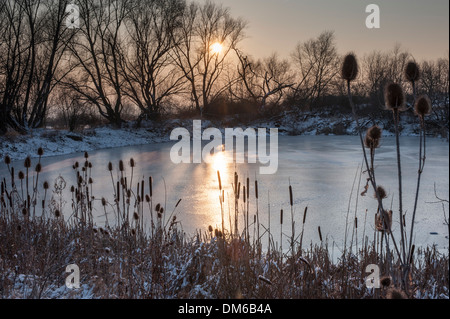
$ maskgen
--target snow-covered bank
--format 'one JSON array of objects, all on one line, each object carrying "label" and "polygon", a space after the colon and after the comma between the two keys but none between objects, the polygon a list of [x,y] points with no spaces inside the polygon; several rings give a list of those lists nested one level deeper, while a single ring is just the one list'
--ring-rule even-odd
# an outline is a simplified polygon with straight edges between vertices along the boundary
[{"label": "snow-covered bank", "polygon": [[[37,157],[37,148],[42,147],[44,151],[44,156],[55,156],[102,149],[158,143],[170,141],[170,132],[177,127],[183,127],[191,131],[193,119],[185,119],[181,120],[171,119],[157,123],[153,122],[143,123],[142,127],[136,128],[133,123],[126,124],[120,130],[109,126],[88,129],[78,132],[70,132],[66,130],[58,130],[49,128],[33,130],[27,135],[10,134],[6,136],[0,136],[0,161],[8,154],[12,160],[20,160],[28,156]],[[211,127],[217,127],[223,131],[225,127],[239,127],[268,128],[278,128],[279,135],[356,135],[356,126],[351,115],[346,115],[331,117],[324,117],[319,115],[307,114],[301,116],[294,120],[286,114],[269,120],[261,120],[248,123],[230,119],[224,120],[219,122],[207,120],[202,120],[202,130]],[[418,128],[416,123],[403,122],[401,136],[417,136]],[[380,124],[383,129],[383,136],[393,136],[393,132],[387,130]],[[371,121],[362,119],[361,122],[367,126],[373,125]]]}]

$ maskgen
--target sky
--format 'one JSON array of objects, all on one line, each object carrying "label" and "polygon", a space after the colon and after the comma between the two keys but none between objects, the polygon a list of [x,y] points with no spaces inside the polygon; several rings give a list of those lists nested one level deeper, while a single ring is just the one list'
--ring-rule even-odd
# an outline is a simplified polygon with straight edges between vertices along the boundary
[{"label": "sky", "polygon": [[[246,37],[241,44],[241,48],[254,57],[259,58],[267,57],[276,51],[281,57],[287,58],[298,43],[318,36],[323,30],[335,30],[337,47],[340,54],[344,54],[350,51],[363,55],[374,50],[389,51],[398,43],[405,49],[409,51],[416,60],[435,59],[448,56],[449,46],[449,0],[443,0],[333,0],[210,0],[229,8],[233,17],[241,17],[248,22]],[[366,24],[366,18],[371,13],[366,13],[366,7],[370,4],[377,4],[380,9],[380,29],[367,29]]]}]

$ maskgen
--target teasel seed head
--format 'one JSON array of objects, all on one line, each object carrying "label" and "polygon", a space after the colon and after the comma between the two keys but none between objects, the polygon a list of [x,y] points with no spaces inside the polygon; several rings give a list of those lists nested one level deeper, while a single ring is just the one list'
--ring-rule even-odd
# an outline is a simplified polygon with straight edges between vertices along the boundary
[{"label": "teasel seed head", "polygon": [[380,199],[384,199],[387,198],[387,194],[385,189],[381,186],[377,186],[377,191],[374,195],[375,198],[377,198],[377,194],[379,195]]},{"label": "teasel seed head", "polygon": [[148,204],[150,201],[150,197],[147,193],[147,195],[145,195],[145,199]]},{"label": "teasel seed head", "polygon": [[23,216],[25,216],[29,213],[28,212],[27,208],[23,208],[22,211]]},{"label": "teasel seed head", "polygon": [[382,135],[382,131],[380,127],[376,125],[375,125],[368,129],[367,134],[368,135],[373,139],[375,140],[379,140],[380,139]]},{"label": "teasel seed head", "polygon": [[49,184],[46,180],[43,184],[43,188],[46,190],[49,189]]},{"label": "teasel seed head", "polygon": [[133,216],[134,220],[139,220],[139,216],[137,212],[134,212]]},{"label": "teasel seed head", "polygon": [[60,210],[56,209],[54,213],[56,218],[58,218],[62,215],[61,214]]},{"label": "teasel seed head", "polygon": [[389,287],[391,284],[392,280],[390,276],[383,276],[380,280],[381,285],[384,287]]},{"label": "teasel seed head", "polygon": [[405,109],[405,102],[406,100],[405,95],[403,89],[399,84],[395,83],[391,83],[386,86],[385,91],[385,101],[386,107],[388,110],[397,111],[404,111]]},{"label": "teasel seed head", "polygon": [[155,208],[155,211],[158,212],[159,212],[161,205],[158,203]]},{"label": "teasel seed head", "polygon": [[39,173],[42,171],[42,165],[39,163],[38,163],[35,168],[35,170],[38,174]]},{"label": "teasel seed head", "polygon": [[344,59],[341,72],[342,78],[349,82],[350,82],[356,79],[357,76],[359,71],[358,68],[358,64],[355,56],[353,53],[349,53]]},{"label": "teasel seed head", "polygon": [[407,295],[401,290],[396,288],[390,288],[387,293],[386,297],[388,298],[386,299],[408,299]]},{"label": "teasel seed head", "polygon": [[136,230],[135,229],[131,229],[131,234],[134,236],[136,234]]},{"label": "teasel seed head", "polygon": [[367,133],[364,140],[365,147],[366,146],[368,148],[373,150],[374,149],[379,147],[379,141],[380,140],[371,138]]},{"label": "teasel seed head", "polygon": [[70,189],[70,192],[73,193],[75,192],[75,187],[72,185]]},{"label": "teasel seed head", "polygon": [[119,169],[122,173],[124,170],[124,164],[122,160],[120,160],[119,163]]},{"label": "teasel seed head", "polygon": [[101,199],[102,205],[104,208],[106,205],[106,200],[104,197]]},{"label": "teasel seed head", "polygon": [[84,152],[84,158],[87,159],[89,158],[89,156],[88,152]]},{"label": "teasel seed head", "polygon": [[11,159],[9,155],[6,155],[4,159],[4,161],[6,165],[10,165],[11,163]]},{"label": "teasel seed head", "polygon": [[113,166],[111,162],[109,162],[108,165],[108,171],[112,172],[111,171],[113,170]]},{"label": "teasel seed head", "polygon": [[18,176],[19,180],[23,180],[25,176],[24,175],[23,171],[19,171]]},{"label": "teasel seed head", "polygon": [[208,227],[208,231],[211,232],[213,231],[213,228],[210,224]]},{"label": "teasel seed head", "polygon": [[132,157],[130,160],[130,167],[134,168],[136,163],[135,162],[135,161]]},{"label": "teasel seed head", "polygon": [[42,147],[39,147],[38,150],[37,154],[38,152],[38,156],[42,156],[44,153],[44,151]]},{"label": "teasel seed head", "polygon": [[416,100],[414,108],[416,115],[423,119],[426,115],[430,114],[431,112],[432,107],[431,106],[431,102],[428,96],[424,95],[422,95]]},{"label": "teasel seed head", "polygon": [[420,71],[418,66],[416,62],[411,61],[406,65],[405,72],[405,77],[407,81],[412,82],[416,82],[419,80],[420,76]]},{"label": "teasel seed head", "polygon": [[219,230],[217,229],[215,229],[214,232],[215,237],[218,237]]}]

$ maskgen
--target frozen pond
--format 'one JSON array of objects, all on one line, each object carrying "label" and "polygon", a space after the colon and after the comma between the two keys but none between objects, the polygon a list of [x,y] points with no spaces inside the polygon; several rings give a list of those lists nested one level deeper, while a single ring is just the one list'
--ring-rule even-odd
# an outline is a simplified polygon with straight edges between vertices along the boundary
[{"label": "frozen pond", "polygon": [[[153,204],[160,203],[165,205],[166,212],[171,213],[179,199],[183,199],[175,212],[185,232],[192,235],[199,229],[205,232],[209,225],[221,228],[221,216],[217,171],[220,171],[225,192],[225,227],[229,229],[229,212],[234,213],[234,204],[232,184],[236,170],[243,184],[248,176],[250,180],[250,223],[256,211],[256,202],[254,188],[255,176],[258,181],[260,223],[267,227],[269,222],[269,207],[271,228],[275,242],[280,240],[280,209],[284,210],[283,232],[289,237],[291,230],[291,213],[289,201],[289,182],[292,186],[294,201],[294,217],[297,235],[301,229],[304,208],[308,207],[304,237],[305,244],[319,241],[317,229],[321,227],[323,238],[341,247],[344,236],[347,212],[349,211],[349,223],[353,223],[355,211],[358,218],[358,241],[361,242],[363,231],[371,240],[374,234],[373,227],[377,204],[371,188],[365,197],[359,196],[365,184],[365,175],[359,180],[358,168],[362,163],[362,153],[358,137],[342,136],[309,136],[287,137],[280,136],[278,172],[274,175],[259,175],[259,164],[228,164],[218,155],[213,164],[172,164],[169,153],[173,143],[167,143],[100,150],[89,153],[93,167],[92,176],[94,180],[93,195],[99,199],[103,196],[113,203],[113,187],[107,165],[111,161],[114,165],[114,176],[117,176],[118,161],[122,159],[126,164],[131,157],[137,162],[134,171],[134,183],[152,176],[153,180]],[[449,144],[445,140],[428,138],[427,143],[427,160],[422,180],[416,220],[415,245],[436,245],[441,249],[448,247],[448,229],[444,222],[444,213],[441,204],[436,203],[434,184],[440,197],[448,199],[449,187]],[[398,233],[399,228],[397,170],[394,138],[384,137],[376,155],[376,169],[377,183],[386,189],[389,197],[383,202],[394,211],[393,229]],[[401,137],[404,205],[408,232],[409,222],[413,208],[418,166],[418,137]],[[83,153],[42,159],[43,172],[39,180],[52,183],[57,176],[61,175],[67,180],[65,214],[69,214],[71,205],[70,186],[75,184],[75,174],[72,166],[76,160],[83,164]],[[96,206],[98,224],[104,223],[103,208]],[[0,174],[7,177],[5,164],[0,163]],[[23,164],[21,160],[15,164],[17,172]],[[242,212],[242,199],[239,204]],[[126,173],[130,175],[129,165]],[[448,204],[445,208],[448,215]],[[349,224],[350,232],[353,225]]]}]

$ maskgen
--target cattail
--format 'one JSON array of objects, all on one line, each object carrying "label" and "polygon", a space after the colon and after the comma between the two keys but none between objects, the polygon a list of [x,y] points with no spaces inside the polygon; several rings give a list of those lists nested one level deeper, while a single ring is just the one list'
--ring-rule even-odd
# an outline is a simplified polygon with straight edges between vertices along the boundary
[{"label": "cattail", "polygon": [[414,253],[415,249],[415,245],[413,244],[411,248],[410,259],[409,258],[409,263],[412,264],[413,260]]},{"label": "cattail", "polygon": [[414,108],[416,115],[417,115],[423,119],[425,116],[431,113],[431,102],[427,95],[422,95],[416,100]]},{"label": "cattail", "polygon": [[10,156],[6,155],[4,159],[4,161],[6,165],[10,165],[11,164],[11,160]]},{"label": "cattail", "polygon": [[221,182],[220,173],[221,172],[217,171],[219,186],[219,190],[222,190],[222,186]]},{"label": "cattail", "polygon": [[420,71],[418,65],[414,62],[412,61],[408,63],[405,69],[405,77],[407,81],[412,82],[416,82],[419,80],[420,76]]},{"label": "cattail", "polygon": [[139,220],[139,216],[137,212],[134,212],[133,216],[134,220]]},{"label": "cattail", "polygon": [[108,171],[112,172],[111,171],[113,170],[113,166],[111,162],[109,162],[108,165]]},{"label": "cattail", "polygon": [[355,228],[358,229],[358,219],[359,218],[355,217]]},{"label": "cattail", "polygon": [[249,190],[250,186],[249,185],[249,181],[250,181],[248,177],[246,181],[247,181],[247,194],[246,195],[248,200],[249,196]]},{"label": "cattail", "polygon": [[152,183],[153,181],[151,175],[149,178],[149,187],[150,197],[152,197]]},{"label": "cattail", "polygon": [[319,225],[318,230],[320,241],[322,241],[322,235],[320,226]]},{"label": "cattail", "polygon": [[399,84],[395,83],[391,83],[386,86],[385,91],[385,101],[387,109],[394,111],[404,111],[405,109],[405,102],[406,100],[405,95],[403,89]]},{"label": "cattail", "polygon": [[24,163],[24,167],[26,168],[30,168],[31,166],[31,158],[29,156],[25,159]]},{"label": "cattail", "polygon": [[23,216],[25,216],[29,213],[28,212],[27,208],[23,208],[22,211]]},{"label": "cattail", "polygon": [[223,236],[223,235],[222,231],[218,230],[217,238],[218,236],[218,238],[222,238]]},{"label": "cattail", "polygon": [[43,188],[46,190],[49,189],[49,184],[46,180],[43,184]]},{"label": "cattail", "polygon": [[42,165],[39,163],[38,163],[35,168],[35,170],[38,174],[39,173],[42,171]]},{"label": "cattail", "polygon": [[255,179],[255,196],[257,200],[258,198],[258,183]]},{"label": "cattail", "polygon": [[217,229],[214,230],[215,237],[218,237],[218,234],[219,230]]},{"label": "cattail", "polygon": [[23,180],[25,176],[23,172],[24,171],[19,171],[18,176],[19,180]]},{"label": "cattail", "polygon": [[211,232],[213,231],[213,228],[210,224],[208,227],[208,231]]},{"label": "cattail", "polygon": [[349,82],[355,80],[358,74],[358,64],[356,58],[354,54],[350,53],[344,59],[341,72],[342,78]]},{"label": "cattail", "polygon": [[282,226],[283,222],[283,209],[281,209],[280,214],[280,223]]},{"label": "cattail", "polygon": [[303,219],[303,224],[305,224],[306,218],[308,207],[305,207]]},{"label": "cattail", "polygon": [[134,236],[136,234],[136,230],[135,229],[131,229],[131,234]]},{"label": "cattail", "polygon": [[290,202],[290,206],[293,206],[293,198],[292,187],[293,186],[289,185],[289,190]]},{"label": "cattail", "polygon": [[387,194],[385,189],[381,186],[377,186],[376,191],[376,193],[374,195],[375,198],[377,198],[377,194],[379,195],[380,199],[384,199],[387,198]]},{"label": "cattail", "polygon": [[119,163],[119,171],[122,172],[124,171],[124,164],[122,160],[120,160]]},{"label": "cattail", "polygon": [[389,299],[408,299],[407,295],[401,290],[396,288],[390,288],[387,293],[386,298]]},{"label": "cattail", "polygon": [[136,163],[135,162],[135,161],[132,157],[130,160],[130,167],[134,168]]},{"label": "cattail", "polygon": [[391,284],[392,280],[390,276],[383,276],[380,280],[381,285],[384,287],[389,287]]},{"label": "cattail", "polygon": [[182,199],[179,199],[175,206],[176,209],[180,203]]},{"label": "cattail", "polygon": [[58,218],[62,215],[61,214],[60,210],[56,209],[54,213],[56,218]]}]

